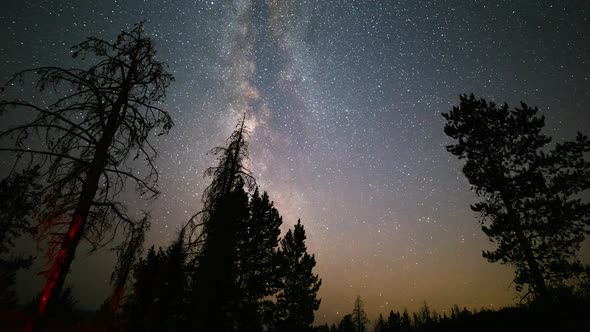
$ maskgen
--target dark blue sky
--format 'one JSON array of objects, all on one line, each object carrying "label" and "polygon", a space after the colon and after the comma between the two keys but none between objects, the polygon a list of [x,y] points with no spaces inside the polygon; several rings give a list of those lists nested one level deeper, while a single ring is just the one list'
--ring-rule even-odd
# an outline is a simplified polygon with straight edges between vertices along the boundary
[{"label": "dark blue sky", "polygon": [[[318,322],[329,322],[350,311],[356,294],[363,296],[370,316],[406,306],[412,311],[425,300],[440,312],[455,303],[469,307],[505,305],[514,301],[510,268],[485,262],[480,251],[490,247],[468,205],[476,200],[460,170],[461,166],[443,147],[451,142],[444,136],[442,113],[458,103],[458,94],[467,93],[514,105],[521,100],[538,107],[547,118],[547,132],[557,140],[574,138],[576,129],[588,133],[590,126],[590,6],[587,1],[312,1],[296,0],[180,1],[7,1],[0,5],[0,79],[5,82],[14,71],[40,65],[73,66],[68,48],[90,35],[112,40],[120,30],[146,19],[146,29],[158,45],[159,57],[168,62],[177,81],[170,88],[166,105],[176,124],[169,136],[157,140],[162,195],[155,203],[131,205],[151,209],[154,219],[148,242],[163,245],[170,241],[179,225],[200,208],[200,196],[208,181],[201,174],[214,160],[205,153],[212,147],[223,144],[242,112],[247,112],[251,131],[251,168],[262,188],[275,200],[288,228],[301,218],[307,230],[309,248],[317,255],[317,271],[323,279]],[[72,274],[75,292],[85,306],[96,306],[103,301],[112,262],[108,251],[89,258],[80,252]],[[29,297],[35,292],[31,276],[22,274],[20,290]]]}]

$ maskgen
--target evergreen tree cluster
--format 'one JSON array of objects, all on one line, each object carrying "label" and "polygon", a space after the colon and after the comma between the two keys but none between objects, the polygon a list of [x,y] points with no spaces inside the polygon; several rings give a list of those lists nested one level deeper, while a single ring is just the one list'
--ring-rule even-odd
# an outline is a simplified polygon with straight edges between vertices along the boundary
[{"label": "evergreen tree cluster", "polygon": [[[374,322],[371,331],[378,332],[431,332],[443,331],[447,332],[460,331],[536,331],[566,331],[571,332],[586,331],[589,322],[587,308],[590,303],[589,298],[584,295],[582,289],[563,289],[558,297],[559,305],[550,308],[544,307],[545,302],[533,302],[516,307],[507,307],[497,310],[483,309],[469,309],[455,305],[448,312],[438,313],[425,302],[416,312],[410,313],[405,308],[402,312],[391,310],[386,319],[381,313]],[[364,330],[369,331],[367,324],[358,324],[358,309],[356,302],[352,313],[344,315],[338,324],[315,326],[315,332],[355,332]],[[365,315],[362,309],[361,317]]]},{"label": "evergreen tree cluster", "polygon": [[185,293],[188,286],[185,270],[186,262],[186,252],[184,245],[183,238],[180,237],[167,248],[157,250],[152,246],[148,251],[146,257],[139,260],[134,269],[134,274],[131,297],[130,295],[124,305],[123,310],[127,316],[127,328],[133,331],[148,331],[179,330],[184,317],[182,315],[188,299]]},{"label": "evergreen tree cluster", "polygon": [[[260,192],[242,163],[247,156],[246,132],[243,120],[229,139],[226,147],[214,149],[219,161],[218,166],[211,168],[206,172],[213,180],[203,196],[203,208],[180,233],[177,239],[169,248],[156,250],[152,247],[145,258],[140,259],[135,268],[133,289],[123,312],[128,329],[140,331],[180,330],[212,331],[310,331],[314,318],[314,311],[319,308],[320,301],[316,296],[322,281],[313,272],[315,258],[307,252],[305,230],[300,221],[280,239],[282,218],[266,192]],[[248,183],[252,184],[253,190],[248,194]]]}]

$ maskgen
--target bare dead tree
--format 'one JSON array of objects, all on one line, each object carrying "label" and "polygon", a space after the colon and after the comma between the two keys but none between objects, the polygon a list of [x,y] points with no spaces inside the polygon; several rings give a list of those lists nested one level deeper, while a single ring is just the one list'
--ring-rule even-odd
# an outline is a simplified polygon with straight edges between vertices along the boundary
[{"label": "bare dead tree", "polygon": [[248,155],[248,144],[246,139],[245,116],[229,138],[226,146],[213,149],[212,153],[217,156],[218,164],[206,170],[205,175],[212,178],[211,184],[205,189],[202,199],[203,209],[193,217],[185,227],[188,239],[189,253],[197,253],[189,264],[192,271],[190,305],[190,323],[194,329],[201,331],[232,331],[238,322],[236,314],[240,306],[239,276],[236,269],[239,240],[244,221],[248,216],[248,200],[245,187],[250,187],[256,183],[245,165]]},{"label": "bare dead tree", "polygon": [[217,157],[218,165],[210,167],[205,171],[204,176],[212,178],[212,182],[205,190],[203,194],[202,201],[203,205],[202,209],[192,216],[182,229],[183,235],[185,233],[188,252],[192,257],[197,258],[201,253],[202,247],[206,240],[206,231],[205,227],[212,215],[216,209],[216,205],[237,188],[245,186],[249,190],[253,189],[256,182],[249,169],[244,165],[244,161],[248,159],[248,143],[245,137],[250,133],[245,125],[246,115],[245,113],[240,122],[227,140],[227,146],[223,147],[216,147],[208,152]]},{"label": "bare dead tree", "polygon": [[[90,38],[73,48],[73,57],[95,63],[87,69],[51,67],[42,67],[19,72],[8,82],[7,86],[23,84],[30,75],[37,75],[36,89],[47,98],[58,95],[57,100],[40,104],[17,99],[0,101],[0,113],[11,112],[34,113],[33,121],[0,131],[0,138],[11,143],[0,146],[0,152],[12,153],[15,158],[15,169],[30,167],[33,163],[41,166],[42,202],[35,214],[38,225],[38,240],[48,242],[49,269],[44,272],[47,278],[37,312],[42,317],[53,300],[60,293],[80,240],[84,238],[95,248],[105,245],[123,231],[131,231],[136,223],[128,215],[124,205],[118,198],[131,182],[142,198],[154,198],[157,194],[158,173],[154,163],[156,152],[149,139],[157,128],[157,135],[166,134],[173,125],[170,115],[161,108],[165,93],[173,78],[167,71],[167,66],[157,59],[153,41],[144,34],[142,22],[131,30],[121,32],[114,42]],[[142,163],[147,166],[144,175],[136,170]]]}]

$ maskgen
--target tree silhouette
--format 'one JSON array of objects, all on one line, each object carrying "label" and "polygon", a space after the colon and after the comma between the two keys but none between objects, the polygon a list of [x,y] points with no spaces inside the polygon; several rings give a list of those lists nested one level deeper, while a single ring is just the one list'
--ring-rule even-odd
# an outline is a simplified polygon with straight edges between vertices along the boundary
[{"label": "tree silhouette", "polygon": [[411,331],[412,329],[412,325],[410,317],[408,312],[406,308],[404,308],[404,310],[401,316],[400,324],[401,326],[401,331],[406,332]]},{"label": "tree silhouette", "polygon": [[364,304],[359,295],[357,297],[354,304],[352,315],[354,324],[355,324],[355,331],[358,332],[365,332],[366,330],[366,325],[369,321],[367,317],[366,313],[364,310]]},{"label": "tree silhouette", "polygon": [[279,243],[280,227],[282,219],[266,192],[261,195],[257,187],[250,200],[249,208],[250,214],[246,221],[239,236],[238,251],[240,285],[245,297],[242,313],[244,317],[240,331],[261,331],[263,322],[263,312],[265,307],[272,307],[272,302],[265,298],[275,293],[280,281],[279,277],[277,248]]},{"label": "tree silhouette", "polygon": [[281,268],[282,284],[277,295],[276,316],[277,314],[277,326],[279,331],[308,331],[314,319],[314,311],[318,309],[320,304],[320,299],[315,298],[321,285],[321,280],[318,276],[313,274],[313,269],[316,263],[314,255],[308,255],[305,243],[306,236],[304,228],[299,219],[293,230],[289,229],[281,241],[281,245],[279,251],[281,262]]},{"label": "tree silhouette", "polygon": [[153,326],[158,326],[153,322],[158,320],[155,315],[157,311],[154,307],[163,283],[163,279],[161,276],[163,263],[165,259],[161,248],[157,252],[153,246],[148,251],[146,257],[139,260],[134,268],[134,283],[132,289],[132,293],[125,305],[126,316],[128,316],[127,326],[131,331],[149,329]]},{"label": "tree silhouette", "polygon": [[[158,126],[165,134],[173,125],[170,115],[159,107],[172,78],[166,71],[165,64],[157,60],[153,42],[145,36],[141,22],[128,32],[122,32],[113,43],[92,37],[74,47],[73,57],[98,61],[87,69],[51,67],[42,67],[17,73],[9,83],[23,83],[26,75],[35,74],[39,77],[36,87],[41,91],[49,92],[47,97],[62,94],[56,101],[39,104],[18,100],[4,100],[0,102],[0,113],[13,108],[26,110],[35,115],[31,122],[0,132],[0,138],[14,138],[14,146],[0,150],[15,153],[17,166],[25,162],[23,157],[30,156],[41,168],[41,176],[46,185],[43,189],[43,206],[37,215],[40,239],[50,238],[48,256],[52,263],[46,274],[47,278],[39,305],[39,314],[43,316],[47,307],[60,292],[80,240],[85,237],[95,248],[113,238],[108,236],[109,230],[114,234],[122,228],[129,228],[133,221],[126,215],[124,206],[116,198],[126,187],[128,180],[132,181],[141,195],[152,196],[156,194],[157,171],[152,162],[156,153],[148,138]],[[130,163],[131,159],[143,159],[148,166],[147,176],[137,176],[138,161]]]},{"label": "tree silhouette", "polygon": [[384,319],[382,314],[380,314],[375,324],[374,331],[375,332],[387,332],[387,324],[385,320]]},{"label": "tree silhouette", "polygon": [[391,310],[388,317],[386,325],[386,331],[388,332],[392,332],[401,331],[401,316],[399,312],[395,312]]},{"label": "tree silhouette", "polygon": [[0,201],[2,205],[2,209],[0,209],[0,308],[8,308],[16,305],[16,295],[13,288],[16,278],[16,272],[20,269],[29,267],[32,262],[32,257],[25,258],[14,255],[13,251],[15,239],[26,234],[32,234],[32,230],[29,219],[34,207],[39,201],[39,194],[40,186],[36,183],[39,176],[38,167],[33,167],[21,173],[13,173],[0,181]]},{"label": "tree silhouette", "polygon": [[338,328],[338,332],[356,332],[356,327],[351,314],[348,314],[344,316],[343,317],[339,324]]},{"label": "tree silhouette", "polygon": [[14,245],[14,240],[26,233],[32,233],[31,223],[28,219],[31,215],[35,206],[39,203],[39,196],[40,185],[37,183],[39,175],[39,167],[35,167],[25,170],[21,173],[13,173],[0,181],[0,201],[2,204],[2,209],[0,209],[0,254],[8,253]]},{"label": "tree silhouette", "polygon": [[142,331],[181,330],[186,329],[187,319],[185,315],[187,304],[188,279],[185,271],[187,254],[182,231],[175,241],[165,250],[160,249],[156,251],[153,246],[149,249],[146,257],[139,260],[134,269],[134,281],[132,292],[124,306],[124,311],[128,319],[126,327],[132,331]]},{"label": "tree silhouette", "polygon": [[422,307],[420,308],[418,312],[413,313],[413,320],[414,324],[413,324],[416,329],[421,329],[419,328],[427,327],[433,324],[435,319],[433,314],[430,308],[426,302],[424,302]]},{"label": "tree silhouette", "polygon": [[[193,280],[193,290],[192,299],[195,311],[192,316],[192,327],[201,331],[233,331],[239,323],[237,315],[244,298],[239,280],[238,257],[239,237],[249,217],[248,198],[243,186],[253,184],[254,180],[243,164],[248,154],[244,117],[228,140],[227,146],[212,150],[218,157],[218,166],[209,168],[205,173],[213,178],[203,196],[203,210],[189,221],[188,228],[192,246],[199,244],[200,248]],[[193,235],[200,230],[198,236]]]},{"label": "tree silhouette", "polygon": [[442,115],[446,120],[445,133],[459,142],[446,147],[448,151],[466,161],[463,171],[478,196],[485,199],[473,205],[472,209],[480,214],[483,232],[497,245],[496,250],[483,252],[488,261],[514,265],[516,271],[515,282],[519,291],[526,284],[535,295],[543,297],[547,292],[547,287],[558,284],[580,273],[584,268],[575,256],[586,233],[590,232],[590,207],[579,198],[579,194],[590,188],[590,163],[584,159],[584,153],[590,152],[590,142],[587,137],[579,133],[575,141],[559,143],[549,153],[547,146],[551,139],[541,133],[545,118],[537,116],[538,110],[521,103],[521,107],[511,110],[506,103],[499,107],[483,99],[462,95],[459,106]]}]

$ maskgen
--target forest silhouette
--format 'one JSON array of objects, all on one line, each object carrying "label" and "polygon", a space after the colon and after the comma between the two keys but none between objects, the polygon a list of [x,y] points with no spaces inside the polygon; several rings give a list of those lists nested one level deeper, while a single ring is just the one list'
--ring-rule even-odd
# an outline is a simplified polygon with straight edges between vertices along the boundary
[{"label": "forest silhouette", "polygon": [[[498,105],[472,95],[460,95],[459,105],[442,115],[446,121],[444,131],[454,142],[446,150],[465,162],[462,171],[480,200],[470,207],[478,215],[482,230],[494,244],[496,249],[482,253],[485,259],[514,267],[514,284],[521,297],[520,305],[495,310],[452,307],[450,312],[437,313],[425,303],[418,312],[391,311],[373,320],[368,318],[360,295],[352,305],[351,313],[332,325],[314,326],[314,313],[320,306],[319,291],[323,281],[314,271],[316,260],[306,247],[306,230],[300,220],[281,237],[282,218],[268,193],[259,187],[247,166],[249,134],[244,113],[224,145],[210,150],[218,162],[204,172],[211,182],[202,194],[202,206],[177,232],[175,240],[166,247],[143,249],[151,220],[148,212],[138,218],[129,213],[121,194],[135,192],[138,199],[157,200],[158,168],[154,165],[158,153],[150,141],[154,135],[167,135],[174,126],[172,116],[161,106],[173,78],[164,62],[157,59],[155,46],[140,23],[118,35],[114,42],[91,37],[73,48],[73,57],[94,63],[87,68],[40,67],[19,72],[3,87],[0,114],[23,110],[34,114],[31,121],[0,131],[2,158],[10,157],[14,167],[0,183],[0,318],[6,330],[219,331],[337,331],[341,332],[446,331],[583,331],[590,330],[590,267],[578,259],[578,251],[590,229],[590,204],[581,197],[590,187],[590,139],[580,132],[575,140],[550,144],[552,138],[542,133],[545,123],[537,109],[521,103],[520,108]],[[118,257],[111,276],[112,291],[96,314],[78,312],[67,278],[78,247],[83,240],[96,250],[108,246],[115,248]],[[15,251],[14,240],[27,236],[45,247],[44,257],[49,263],[42,291],[26,305],[19,305],[15,287],[17,271],[30,268],[35,257],[21,257]],[[5,97],[13,86],[21,85],[33,78],[40,93],[59,95],[55,101],[46,105]]]}]

